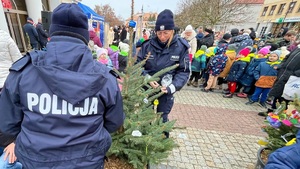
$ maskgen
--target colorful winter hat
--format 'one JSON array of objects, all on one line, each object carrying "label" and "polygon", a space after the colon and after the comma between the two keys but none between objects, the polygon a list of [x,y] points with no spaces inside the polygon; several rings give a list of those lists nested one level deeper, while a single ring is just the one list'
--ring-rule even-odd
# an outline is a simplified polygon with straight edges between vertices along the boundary
[{"label": "colorful winter hat", "polygon": [[266,56],[270,51],[271,46],[266,46],[262,48],[261,48],[258,53],[258,54],[262,54],[262,55]]},{"label": "colorful winter hat", "polygon": [[108,53],[108,51],[106,49],[102,48],[98,48],[96,52],[98,57],[102,55],[103,54],[107,55]]},{"label": "colorful winter hat", "polygon": [[274,51],[273,51],[269,54],[276,54],[278,57],[279,60],[281,53],[281,51],[280,50],[276,50]]},{"label": "colorful winter hat", "polygon": [[111,48],[113,52],[119,51],[119,48],[116,46],[115,45],[111,45],[110,48]]},{"label": "colorful winter hat", "polygon": [[200,49],[200,50],[205,51],[207,50],[207,46],[206,45],[202,45]]},{"label": "colorful winter hat", "polygon": [[236,44],[232,44],[228,45],[228,46],[227,50],[234,51],[232,50],[236,51],[238,48]]},{"label": "colorful winter hat", "polygon": [[243,55],[245,57],[249,54],[252,49],[251,47],[247,47],[243,48],[241,51],[240,49],[239,55]]}]

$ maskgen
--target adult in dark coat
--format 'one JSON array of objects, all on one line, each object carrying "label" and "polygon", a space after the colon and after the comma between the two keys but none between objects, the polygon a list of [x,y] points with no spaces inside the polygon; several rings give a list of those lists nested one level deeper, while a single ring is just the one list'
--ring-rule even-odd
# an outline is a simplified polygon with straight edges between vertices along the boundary
[{"label": "adult in dark coat", "polygon": [[253,28],[249,28],[251,32],[249,35],[252,40],[254,40],[256,38],[256,34]]},{"label": "adult in dark coat", "polygon": [[232,30],[231,28],[231,33],[232,37],[230,43],[230,44],[234,43],[235,39],[235,36],[236,38],[239,34],[239,29],[235,28],[234,28]]},{"label": "adult in dark coat", "polygon": [[213,31],[211,29],[205,28],[204,32],[204,36],[203,38],[198,40],[197,38],[197,49],[198,51],[201,47],[203,45],[207,46],[208,49],[209,47],[213,46],[214,42],[214,38]]},{"label": "adult in dark coat", "polygon": [[33,50],[34,49],[38,49],[39,38],[38,35],[37,31],[33,25],[34,22],[33,22],[32,18],[28,17],[27,19],[27,23],[23,26],[24,34],[25,32],[25,38],[27,33],[28,37],[29,35],[30,44]]},{"label": "adult in dark coat", "polygon": [[290,43],[294,41],[297,34],[296,32],[291,30],[292,31],[288,31],[284,36],[283,39],[279,42],[278,43],[279,47],[286,46],[288,47],[292,44]]},{"label": "adult in dark coat", "polygon": [[38,19],[38,24],[37,22],[36,29],[38,34],[39,40],[39,44],[41,48],[41,49],[45,47],[46,47],[46,45],[48,41],[48,37],[49,37],[47,33],[45,31],[43,27],[41,19]]},{"label": "adult in dark coat", "polygon": [[298,48],[296,49],[288,55],[285,58],[279,66],[278,68],[278,72],[277,79],[272,89],[269,94],[269,96],[272,96],[276,98],[281,98],[281,97],[283,93],[284,87],[290,76],[293,75],[299,77],[300,77],[300,48]]},{"label": "adult in dark coat", "polygon": [[277,38],[284,37],[286,33],[287,33],[289,29],[286,27],[285,28],[281,28],[280,32],[278,33]]},{"label": "adult in dark coat", "polygon": [[122,30],[120,34],[120,40],[122,43],[124,39],[125,40],[127,36],[127,32],[126,27],[124,24],[122,27]]},{"label": "adult in dark coat", "polygon": [[113,28],[114,33],[114,37],[113,41],[119,41],[120,39],[120,37],[119,32],[120,34],[119,29],[116,25],[114,29]]},{"label": "adult in dark coat", "polygon": [[105,155],[110,147],[112,142],[110,134],[118,130],[123,123],[125,116],[123,109],[122,96],[115,77],[109,68],[93,59],[92,54],[87,45],[89,40],[88,23],[88,19],[78,5],[73,3],[63,3],[54,9],[52,16],[52,23],[49,31],[51,39],[47,46],[48,51],[32,51],[13,64],[0,97],[0,115],[1,119],[0,130],[2,133],[16,138],[15,145],[15,154],[25,169],[50,168],[62,169],[71,168],[81,168],[96,169],[103,168]]}]

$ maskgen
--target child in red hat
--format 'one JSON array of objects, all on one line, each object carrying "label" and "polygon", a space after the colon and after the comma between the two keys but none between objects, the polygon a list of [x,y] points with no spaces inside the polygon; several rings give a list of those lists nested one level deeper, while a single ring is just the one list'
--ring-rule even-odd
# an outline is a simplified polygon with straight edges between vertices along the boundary
[{"label": "child in red hat", "polygon": [[247,47],[243,49],[242,49],[237,56],[234,62],[226,79],[228,82],[228,90],[223,97],[228,98],[232,98],[234,93],[236,89],[238,80],[242,77],[243,74],[245,69],[250,61],[250,59],[251,58],[247,57],[250,52],[252,49],[252,47]]}]

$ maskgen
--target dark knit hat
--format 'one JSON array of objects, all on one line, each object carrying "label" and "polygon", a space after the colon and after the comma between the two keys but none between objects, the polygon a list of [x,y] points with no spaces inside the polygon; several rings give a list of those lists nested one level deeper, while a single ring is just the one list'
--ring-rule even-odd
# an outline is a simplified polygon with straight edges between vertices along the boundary
[{"label": "dark knit hat", "polygon": [[157,18],[155,27],[155,31],[166,30],[173,30],[175,26],[174,24],[173,13],[171,10],[167,9],[166,9],[159,13],[159,14]]},{"label": "dark knit hat", "polygon": [[232,36],[231,34],[227,33],[226,32],[223,36],[224,41],[225,40],[229,40]]},{"label": "dark knit hat", "polygon": [[207,32],[211,34],[213,34],[213,33],[212,29],[206,28],[205,27],[204,31]]},{"label": "dark knit hat", "polygon": [[34,20],[30,17],[27,17],[27,21],[30,20],[28,21],[32,21]]},{"label": "dark knit hat", "polygon": [[237,28],[233,28],[232,30],[231,28],[231,35],[233,36],[237,36],[239,34],[239,30]]},{"label": "dark knit hat", "polygon": [[270,51],[274,51],[278,49],[279,47],[279,45],[275,43],[270,44],[271,48],[270,47]]},{"label": "dark knit hat", "polygon": [[71,32],[81,36],[86,40],[86,44],[89,40],[88,23],[88,19],[81,9],[77,4],[73,3],[62,3],[56,8],[54,10],[52,14],[52,21],[49,32],[51,37],[53,33],[58,32]]}]

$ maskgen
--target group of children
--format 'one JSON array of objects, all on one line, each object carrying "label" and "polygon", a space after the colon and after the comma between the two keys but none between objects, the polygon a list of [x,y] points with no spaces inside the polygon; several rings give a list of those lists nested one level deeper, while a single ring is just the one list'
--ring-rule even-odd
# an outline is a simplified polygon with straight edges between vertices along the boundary
[{"label": "group of children", "polygon": [[[287,54],[284,49],[277,49],[273,51],[270,51],[271,46],[265,46],[258,51],[251,46],[248,46],[236,53],[237,46],[234,44],[224,43],[219,45],[216,47],[211,47],[207,49],[206,46],[201,46],[201,49],[196,52],[191,63],[191,75],[187,85],[192,85],[198,88],[198,80],[202,78],[206,80],[201,90],[204,92],[209,92],[216,89],[217,83],[220,85],[225,82],[228,84],[228,88],[223,90],[223,98],[232,98],[237,91],[237,97],[245,98],[249,97],[249,102],[245,103],[248,105],[258,102],[261,106],[266,107],[266,103],[268,96],[268,94],[274,83],[277,75],[277,70],[281,61],[285,56]],[[239,92],[243,87],[243,91],[239,93]],[[214,54],[210,54],[212,50]]]},{"label": "group of children", "polygon": [[94,58],[95,59],[106,66],[111,69],[115,69],[121,72],[122,72],[125,70],[127,63],[127,58],[129,50],[129,45],[127,41],[123,42],[120,42],[118,46],[112,45],[107,48],[103,48],[95,47],[92,51]]}]

